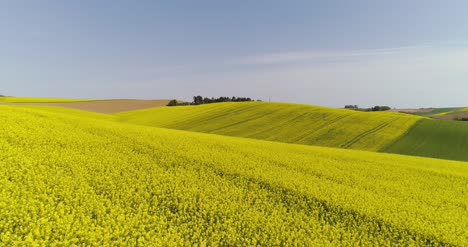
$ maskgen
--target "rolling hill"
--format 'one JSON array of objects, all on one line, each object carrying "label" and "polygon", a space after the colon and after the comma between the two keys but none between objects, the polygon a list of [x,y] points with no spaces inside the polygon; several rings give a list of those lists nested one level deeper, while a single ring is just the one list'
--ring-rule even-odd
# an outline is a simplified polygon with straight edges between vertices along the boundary
[{"label": "rolling hill", "polygon": [[[229,103],[190,107],[171,107],[157,108],[121,113],[113,115],[96,113],[56,107],[30,106],[21,105],[22,108],[36,109],[37,112],[42,111],[61,113],[73,116],[111,120],[136,124],[243,137],[301,144],[346,148],[365,150],[462,161],[468,161],[468,123],[456,121],[442,121],[405,115],[392,113],[366,113],[317,107],[289,104]],[[400,119],[386,126],[385,122],[393,118]],[[251,108],[246,106],[250,105],[257,105]],[[273,111],[276,106],[279,111]],[[385,126],[380,129],[379,124]],[[398,125],[403,124],[403,129]],[[225,125],[225,128],[219,127]]]},{"label": "rolling hill", "polygon": [[406,114],[390,112],[361,112],[302,105],[271,103],[227,103],[195,106],[158,108],[116,114],[118,121],[143,125],[200,132],[224,135],[300,144],[366,150],[463,161],[468,161],[468,123],[456,121],[443,121]]},{"label": "rolling hill", "polygon": [[199,106],[169,107],[128,112],[117,114],[118,121],[136,124],[175,129],[249,138],[300,144],[378,151],[390,144],[405,134],[421,117],[398,113],[374,112],[369,113],[293,104],[248,102],[250,103],[227,103],[211,104]]},{"label": "rolling hill", "polygon": [[379,245],[468,245],[466,228],[468,221],[466,190],[468,183],[468,167],[466,163],[360,151],[298,145],[132,125],[71,111],[64,112],[46,109],[0,106],[0,198],[0,241],[7,245],[94,245],[163,245],[169,243],[176,245],[310,245],[372,246]]}]

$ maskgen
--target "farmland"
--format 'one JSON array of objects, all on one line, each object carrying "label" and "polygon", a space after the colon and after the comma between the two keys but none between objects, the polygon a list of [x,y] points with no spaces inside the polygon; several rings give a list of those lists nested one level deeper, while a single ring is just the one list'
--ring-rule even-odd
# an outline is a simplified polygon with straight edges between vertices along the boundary
[{"label": "farmland", "polygon": [[440,116],[451,115],[459,113],[463,113],[468,112],[468,108],[455,108],[450,111],[446,111],[446,112],[439,113],[433,116]]},{"label": "farmland", "polygon": [[461,108],[453,111],[447,112],[446,112],[439,114],[433,116],[433,118],[443,120],[462,120],[466,121],[467,118],[468,120],[468,108]]},{"label": "farmland", "polygon": [[162,245],[169,242],[178,245],[223,245],[236,243],[242,245],[396,245],[467,245],[467,202],[465,189],[468,184],[468,168],[465,163],[350,150],[295,145],[125,124],[76,112],[53,112],[55,110],[0,106],[0,113],[3,123],[0,127],[0,240],[8,245],[29,245],[33,242],[40,245]]},{"label": "farmland", "polygon": [[456,111],[462,108],[449,107],[447,108],[436,108],[429,112],[425,113],[416,113],[416,115],[430,117],[439,115],[444,114],[451,112]]},{"label": "farmland", "polygon": [[394,112],[399,112],[416,115],[419,116],[445,120],[455,120],[457,116],[466,116],[468,113],[468,108],[462,107],[448,107],[444,108],[434,108],[412,109],[401,109],[391,110]]},{"label": "farmland", "polygon": [[124,122],[152,126],[233,136],[291,143],[377,151],[385,147],[406,133],[409,128],[422,118],[410,115],[397,113],[377,112],[367,113],[348,110],[341,110],[303,105],[272,103],[223,103],[209,105],[148,109],[117,114],[118,120]]},{"label": "farmland", "polygon": [[[288,104],[256,103],[244,103],[240,104],[219,104],[191,107],[181,107],[150,109],[116,114],[116,120],[136,124],[216,134],[301,144],[364,150],[464,161],[468,161],[468,123],[455,121],[442,121],[410,115],[390,112],[368,113],[309,106]],[[453,108],[446,108],[443,112],[449,116],[454,113],[446,111]],[[464,111],[460,109],[454,112],[459,114]]]}]

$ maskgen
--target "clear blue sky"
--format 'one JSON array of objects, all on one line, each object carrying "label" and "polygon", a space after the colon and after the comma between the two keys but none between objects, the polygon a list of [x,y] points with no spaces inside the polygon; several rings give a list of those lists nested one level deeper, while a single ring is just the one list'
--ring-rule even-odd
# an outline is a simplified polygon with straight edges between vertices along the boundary
[{"label": "clear blue sky", "polygon": [[417,0],[367,1],[358,0],[288,1],[240,1],[73,1],[35,1],[9,0],[0,2],[0,94],[20,96],[94,98],[169,98],[188,99],[197,94],[208,96],[248,96],[265,100],[303,103],[336,107],[346,104],[358,104],[364,106],[383,104],[399,107],[440,106],[468,106],[468,1]]}]

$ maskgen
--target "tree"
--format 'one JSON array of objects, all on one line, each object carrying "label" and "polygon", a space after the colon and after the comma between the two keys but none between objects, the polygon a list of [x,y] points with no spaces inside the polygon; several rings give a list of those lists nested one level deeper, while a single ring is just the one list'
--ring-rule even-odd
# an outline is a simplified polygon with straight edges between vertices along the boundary
[{"label": "tree", "polygon": [[215,99],[213,98],[209,99],[211,98],[206,97],[203,99],[203,103],[201,104],[208,104],[216,102],[215,101]]},{"label": "tree", "polygon": [[391,107],[387,106],[381,106],[380,110],[383,111],[387,111],[391,109]]},{"label": "tree", "polygon": [[203,101],[203,97],[201,96],[194,96],[193,99],[193,105],[200,105],[204,103]]},{"label": "tree", "polygon": [[357,105],[345,105],[345,109],[351,109],[358,110],[359,109]]}]

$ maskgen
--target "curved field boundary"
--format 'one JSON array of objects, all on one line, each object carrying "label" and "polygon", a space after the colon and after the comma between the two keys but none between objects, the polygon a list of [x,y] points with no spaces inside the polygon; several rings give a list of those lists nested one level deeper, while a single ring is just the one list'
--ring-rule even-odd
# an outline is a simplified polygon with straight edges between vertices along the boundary
[{"label": "curved field boundary", "polygon": [[450,121],[445,121],[429,119],[423,119],[415,124],[407,133],[390,145],[382,150],[383,152],[403,154],[408,155],[428,157],[453,160],[468,161],[468,122]]}]

